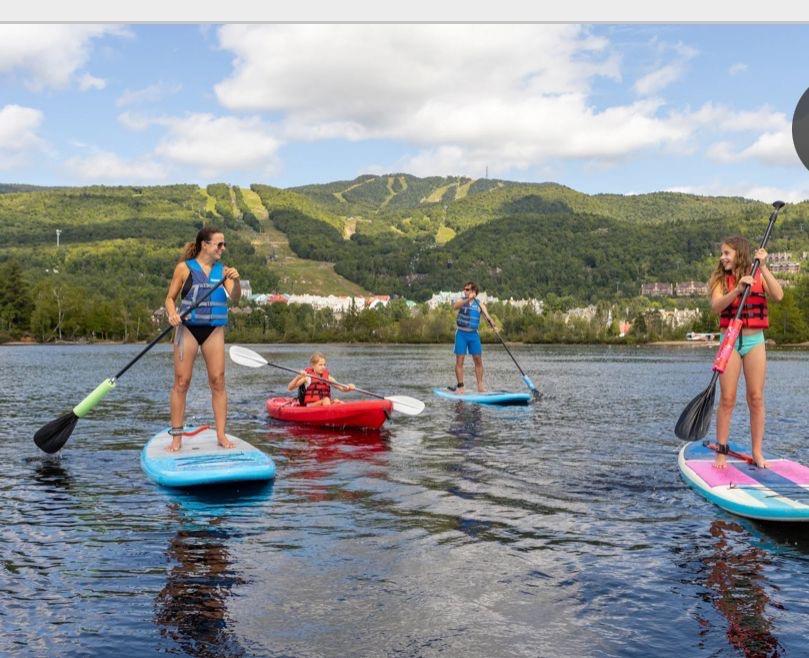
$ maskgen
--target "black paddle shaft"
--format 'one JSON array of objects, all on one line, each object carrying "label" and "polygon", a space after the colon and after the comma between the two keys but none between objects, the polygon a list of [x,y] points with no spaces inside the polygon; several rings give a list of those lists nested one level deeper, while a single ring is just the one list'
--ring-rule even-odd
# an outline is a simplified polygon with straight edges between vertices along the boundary
[{"label": "black paddle shaft", "polygon": [[[143,356],[147,352],[157,343],[167,335],[174,327],[170,324],[155,338],[133,359],[117,373],[113,379],[117,380]],[[223,285],[226,279],[224,277],[199,300],[179,316],[182,321],[186,317],[202,303],[208,299],[217,288]]]},{"label": "black paddle shaft", "polygon": [[526,377],[526,374],[521,367],[503,339],[498,332],[494,329],[494,325],[490,322],[490,325],[493,331],[493,332],[507,352],[518,369],[523,377]]},{"label": "black paddle shaft", "polygon": [[[780,209],[785,205],[782,201],[777,201],[772,204],[775,208],[770,217],[768,226],[763,237],[759,248],[764,248],[768,242]],[[751,290],[751,285],[746,285],[735,316],[736,321],[740,318],[744,310],[744,306]],[[760,266],[760,260],[758,258],[754,259],[750,275],[754,277]]]}]

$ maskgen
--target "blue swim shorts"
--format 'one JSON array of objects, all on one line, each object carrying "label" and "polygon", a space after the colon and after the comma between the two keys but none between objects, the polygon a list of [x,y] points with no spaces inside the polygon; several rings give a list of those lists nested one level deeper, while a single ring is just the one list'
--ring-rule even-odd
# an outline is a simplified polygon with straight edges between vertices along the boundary
[{"label": "blue swim shorts", "polygon": [[469,354],[473,356],[478,356],[482,354],[482,347],[478,331],[468,331],[456,330],[454,350],[454,354],[458,356]]}]

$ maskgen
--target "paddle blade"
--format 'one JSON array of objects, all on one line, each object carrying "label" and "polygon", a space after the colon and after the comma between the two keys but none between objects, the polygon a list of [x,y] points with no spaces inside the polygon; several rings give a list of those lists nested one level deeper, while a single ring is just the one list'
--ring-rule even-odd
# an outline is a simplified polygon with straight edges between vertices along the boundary
[{"label": "paddle blade", "polygon": [[700,439],[706,435],[710,426],[714,402],[716,383],[716,377],[714,377],[710,385],[687,405],[680,417],[675,427],[675,435],[681,439],[691,441]]},{"label": "paddle blade", "polygon": [[385,398],[393,403],[393,409],[401,413],[414,416],[419,414],[424,410],[425,406],[423,401],[407,396],[400,395],[398,396],[389,396]]},{"label": "paddle blade", "polygon": [[256,368],[269,365],[266,359],[256,352],[247,348],[233,344],[229,349],[230,358],[236,363],[244,366]]},{"label": "paddle blade", "polygon": [[50,454],[54,453],[61,449],[70,436],[78,420],[78,416],[71,411],[41,427],[34,435],[34,442],[43,451]]},{"label": "paddle blade", "polygon": [[542,394],[537,388],[534,384],[532,380],[526,375],[524,375],[523,378],[524,381],[528,387],[532,392],[533,395],[536,400],[540,400],[542,398]]}]

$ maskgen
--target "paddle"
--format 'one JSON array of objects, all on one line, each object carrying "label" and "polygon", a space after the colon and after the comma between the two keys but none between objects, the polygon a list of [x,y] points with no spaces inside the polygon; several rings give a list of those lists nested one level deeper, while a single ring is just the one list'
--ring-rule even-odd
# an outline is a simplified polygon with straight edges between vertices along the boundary
[{"label": "paddle", "polygon": [[[681,439],[691,441],[704,437],[710,426],[714,401],[716,384],[720,374],[724,372],[742,327],[741,315],[751,287],[746,285],[735,316],[727,329],[713,363],[713,375],[708,387],[691,401],[685,408],[675,426],[675,435]],[[775,209],[770,217],[768,226],[761,243],[760,248],[765,248],[780,210],[785,204],[781,201],[776,201],[772,204]],[[755,259],[752,266],[751,275],[755,275],[760,265],[759,259]]]},{"label": "paddle", "polygon": [[535,399],[537,400],[541,399],[542,394],[536,387],[532,381],[523,370],[501,336],[496,330],[494,325],[488,317],[486,319],[492,330],[515,364],[522,375],[523,380],[531,391]]},{"label": "paddle", "polygon": [[[105,380],[100,384],[83,400],[69,412],[41,427],[34,435],[34,441],[39,448],[48,453],[55,453],[66,443],[79,419],[87,414],[114,388],[119,378],[147,352],[173,329],[173,325],[169,325],[155,338],[133,359],[113,377]],[[179,316],[183,319],[202,303],[220,286],[225,282],[224,277],[200,299]]]},{"label": "paddle", "polygon": [[[758,466],[752,456],[745,453],[743,453],[728,449],[727,456],[732,456],[742,460],[751,465]],[[702,443],[707,447],[715,452],[719,452],[719,448],[718,444],[711,443],[706,440]]]},{"label": "paddle", "polygon": [[[255,351],[235,345],[229,348],[229,353],[232,360],[241,365],[254,368],[261,367],[266,365],[295,374],[300,374],[300,371],[269,362]],[[393,409],[407,415],[418,415],[424,410],[425,404],[420,400],[407,396],[389,396],[385,397],[359,388],[354,388],[359,392],[372,397],[389,400],[393,403]],[[339,387],[346,386],[337,382],[327,380],[313,375],[308,375],[315,379],[334,384]]]}]

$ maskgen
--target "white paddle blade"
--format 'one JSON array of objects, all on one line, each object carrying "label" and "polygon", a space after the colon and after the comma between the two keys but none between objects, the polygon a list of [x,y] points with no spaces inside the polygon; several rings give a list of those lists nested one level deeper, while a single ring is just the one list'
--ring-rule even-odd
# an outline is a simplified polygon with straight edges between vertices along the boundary
[{"label": "white paddle blade", "polygon": [[407,396],[399,395],[401,396],[389,396],[385,398],[393,403],[393,409],[401,413],[414,416],[419,414],[425,409],[425,403],[420,400]]},{"label": "white paddle blade", "polygon": [[244,347],[236,345],[234,345],[229,348],[229,355],[234,362],[241,365],[255,368],[267,365],[269,364],[261,355],[254,351]]}]

